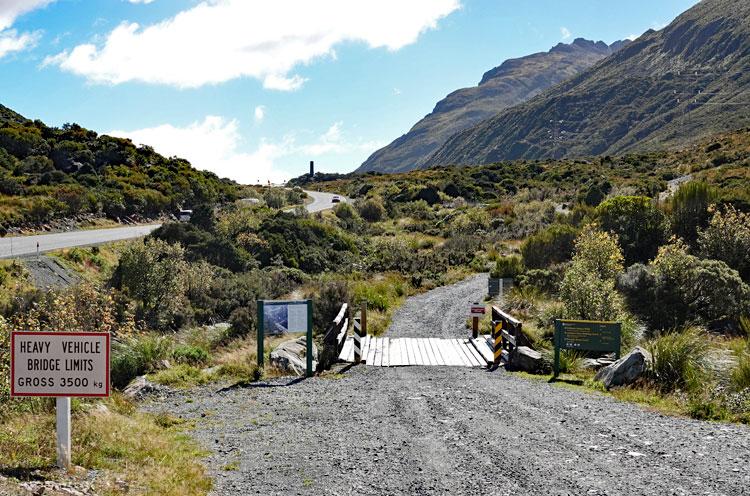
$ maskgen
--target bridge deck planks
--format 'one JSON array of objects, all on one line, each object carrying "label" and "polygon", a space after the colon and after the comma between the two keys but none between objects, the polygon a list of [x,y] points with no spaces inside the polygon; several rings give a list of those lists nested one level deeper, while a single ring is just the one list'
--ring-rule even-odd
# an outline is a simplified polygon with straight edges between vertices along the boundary
[{"label": "bridge deck planks", "polygon": [[[464,338],[398,338],[365,336],[362,340],[362,360],[367,366],[389,367],[422,365],[429,366],[484,367],[493,360],[492,349],[484,336],[475,340]],[[347,337],[339,357],[340,361],[353,362],[354,356],[352,335]]]}]

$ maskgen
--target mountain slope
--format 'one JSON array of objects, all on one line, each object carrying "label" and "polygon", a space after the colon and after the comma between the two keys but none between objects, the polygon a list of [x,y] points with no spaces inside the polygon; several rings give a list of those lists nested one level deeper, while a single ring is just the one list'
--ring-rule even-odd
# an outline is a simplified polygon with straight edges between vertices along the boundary
[{"label": "mountain slope", "polygon": [[601,63],[523,104],[507,109],[475,126],[453,136],[427,161],[425,165],[487,163],[508,159],[616,154],[635,149],[652,149],[666,145],[678,145],[719,132],[740,128],[750,124],[750,70],[750,1],[705,0],[681,15],[662,31],[650,31]]},{"label": "mountain slope", "polygon": [[547,52],[542,52],[516,59],[510,59],[484,74],[478,86],[456,90],[437,103],[433,111],[414,125],[409,132],[371,155],[356,172],[378,171],[385,172],[397,172],[423,167],[425,161],[453,134],[470,127],[506,108],[522,102],[586,69],[623,46],[624,42],[617,42],[608,47],[606,43],[577,39],[571,44],[559,44]]}]

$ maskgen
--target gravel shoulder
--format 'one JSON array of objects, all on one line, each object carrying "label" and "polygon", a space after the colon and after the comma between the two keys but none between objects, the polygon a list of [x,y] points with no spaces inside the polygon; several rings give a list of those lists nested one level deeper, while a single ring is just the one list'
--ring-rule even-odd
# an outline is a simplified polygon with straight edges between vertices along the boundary
[{"label": "gravel shoulder", "polygon": [[[148,410],[169,412],[196,421],[191,434],[211,452],[206,462],[215,479],[215,494],[322,494],[581,495],[750,495],[750,429],[743,426],[707,423],[657,414],[603,395],[583,393],[497,371],[440,367],[381,368],[358,366],[339,374],[299,381],[283,379],[227,391],[218,391],[216,386],[176,393],[144,405]],[[409,299],[395,315],[389,336],[463,336],[466,304],[483,290],[487,280],[480,276]]]}]

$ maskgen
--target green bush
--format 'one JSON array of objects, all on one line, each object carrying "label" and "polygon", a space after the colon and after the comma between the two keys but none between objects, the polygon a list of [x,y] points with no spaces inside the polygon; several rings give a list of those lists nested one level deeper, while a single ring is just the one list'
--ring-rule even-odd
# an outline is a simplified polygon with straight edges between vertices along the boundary
[{"label": "green bush", "polygon": [[700,389],[707,379],[707,373],[706,360],[709,349],[709,340],[705,332],[695,326],[678,331],[665,333],[647,342],[646,347],[651,354],[653,359],[652,366],[648,373],[649,378],[662,392],[671,392],[679,389],[691,391]]},{"label": "green bush", "polygon": [[529,268],[536,269],[544,269],[551,265],[565,262],[571,259],[575,246],[575,241],[577,234],[577,229],[571,226],[560,224],[555,224],[544,230],[531,236],[522,244],[521,249],[524,265]]},{"label": "green bush", "polygon": [[386,211],[381,198],[371,198],[357,203],[357,207],[362,218],[369,222],[379,222],[385,217]]},{"label": "green bush", "polygon": [[121,389],[126,387],[131,380],[138,376],[151,372],[157,368],[159,362],[169,357],[172,344],[165,336],[145,336],[125,338],[113,344],[111,363],[111,380],[113,387]]},{"label": "green bush", "polygon": [[742,212],[730,205],[723,211],[715,211],[707,228],[699,232],[698,241],[701,256],[722,261],[732,268],[738,271],[741,277],[746,281],[750,281],[750,214]]},{"label": "green bush", "polygon": [[657,257],[648,267],[637,265],[630,267],[627,273],[619,278],[618,285],[627,298],[632,309],[647,320],[656,329],[678,327],[690,322],[701,322],[714,327],[734,326],[742,315],[750,310],[750,286],[742,281],[738,273],[721,261],[700,259],[687,253],[687,247],[681,240],[661,248]]},{"label": "green bush", "polygon": [[491,273],[491,277],[496,278],[514,278],[523,272],[523,265],[520,257],[514,256],[509,256],[507,257],[502,257],[498,259]]},{"label": "green bush", "polygon": [[572,262],[566,270],[560,288],[560,296],[565,306],[566,317],[589,320],[614,320],[621,311],[621,299],[615,288],[615,278],[622,270],[622,255],[615,236],[609,233],[599,231],[592,226],[586,226],[576,240],[576,250]]},{"label": "green bush", "polygon": [[521,287],[528,286],[533,287],[545,293],[554,294],[558,292],[560,284],[562,280],[562,271],[557,266],[558,270],[536,269],[528,270],[516,278],[515,283]]},{"label": "green bush", "polygon": [[208,351],[202,347],[191,345],[177,345],[172,351],[172,358],[178,363],[186,364],[195,366],[204,365],[208,362],[210,357]]},{"label": "green bush", "polygon": [[666,239],[667,222],[664,214],[656,208],[652,200],[646,197],[630,196],[618,196],[605,201],[597,207],[596,212],[602,230],[616,234],[627,266],[637,262],[645,262],[652,259],[656,256],[659,247]]}]

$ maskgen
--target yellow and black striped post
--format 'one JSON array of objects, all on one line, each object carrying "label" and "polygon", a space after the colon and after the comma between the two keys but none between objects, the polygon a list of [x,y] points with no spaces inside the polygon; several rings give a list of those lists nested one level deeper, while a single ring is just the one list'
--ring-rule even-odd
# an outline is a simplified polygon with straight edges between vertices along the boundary
[{"label": "yellow and black striped post", "polygon": [[501,361],[502,355],[502,321],[492,321],[493,328],[494,352],[494,364],[499,365]]}]

